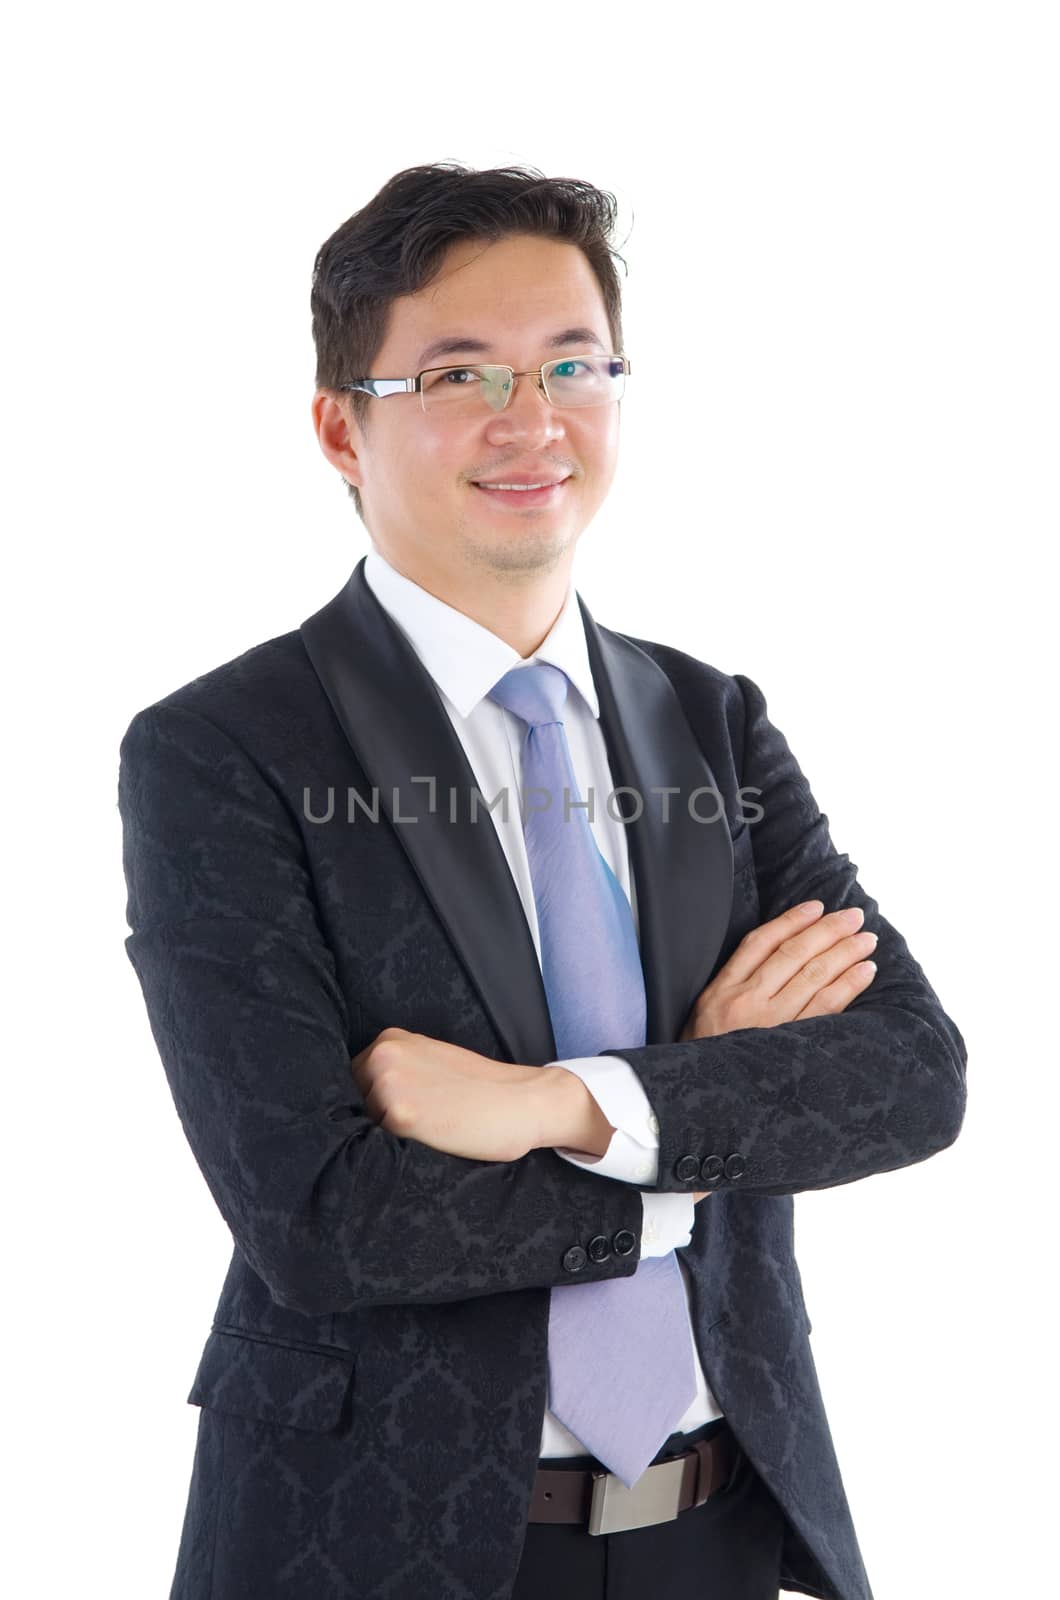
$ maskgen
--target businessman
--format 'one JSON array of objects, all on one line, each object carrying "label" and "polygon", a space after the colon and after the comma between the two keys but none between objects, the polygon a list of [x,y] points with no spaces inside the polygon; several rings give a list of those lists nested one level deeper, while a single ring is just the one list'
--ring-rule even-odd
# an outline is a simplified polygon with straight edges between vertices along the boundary
[{"label": "businessman", "polygon": [[[611,488],[630,358],[624,348],[610,196],[577,180],[440,163],[399,172],[319,250],[311,290],[317,369],[312,415],[322,453],[345,481],[372,547],[337,595],[303,623],[190,682],[134,715],[122,742],[119,780],[131,958],[185,1134],[234,1242],[233,1254],[189,1397],[201,1411],[171,1600],[595,1600],[708,1596],[765,1600],[784,1589],[834,1600],[872,1600],[817,1380],[793,1238],[793,1195],[908,1166],[951,1145],[964,1119],[966,1047],[906,944],[861,885],[754,681],[597,623],[571,581],[576,544]],[[696,381],[694,351],[676,356],[653,406],[685,405]]]}]

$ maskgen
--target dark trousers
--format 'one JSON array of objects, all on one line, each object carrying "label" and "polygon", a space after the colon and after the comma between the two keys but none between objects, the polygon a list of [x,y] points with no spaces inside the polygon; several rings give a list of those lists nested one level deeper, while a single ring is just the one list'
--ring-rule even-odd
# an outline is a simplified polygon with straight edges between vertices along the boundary
[{"label": "dark trousers", "polygon": [[[651,1526],[592,1536],[583,1525],[529,1523],[511,1600],[777,1600],[784,1522],[782,1510],[741,1449],[737,1450],[735,1467],[725,1487],[714,1492],[702,1506],[681,1512],[677,1518]],[[687,1435],[672,1435],[654,1459],[662,1462],[692,1442],[729,1427],[722,1417]],[[596,1457],[548,1458],[546,1465],[557,1468],[602,1467]]]}]

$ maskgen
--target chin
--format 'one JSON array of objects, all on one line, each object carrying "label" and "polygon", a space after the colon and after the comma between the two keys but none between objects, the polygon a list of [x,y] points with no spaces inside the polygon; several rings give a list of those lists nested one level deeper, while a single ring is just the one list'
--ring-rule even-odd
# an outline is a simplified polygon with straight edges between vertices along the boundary
[{"label": "chin", "polygon": [[535,529],[525,526],[520,530],[503,538],[492,537],[488,540],[494,565],[505,570],[550,570],[568,553],[578,537],[577,531],[568,528]]}]

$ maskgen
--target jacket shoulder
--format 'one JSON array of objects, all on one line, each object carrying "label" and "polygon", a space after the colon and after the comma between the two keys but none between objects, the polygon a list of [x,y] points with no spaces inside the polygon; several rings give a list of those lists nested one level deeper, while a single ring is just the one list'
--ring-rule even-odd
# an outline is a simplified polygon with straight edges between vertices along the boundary
[{"label": "jacket shoulder", "polygon": [[671,645],[640,638],[625,632],[617,635],[647,654],[664,670],[671,681],[679,680],[703,688],[709,686],[716,693],[741,697],[737,676],[730,674]]},{"label": "jacket shoulder", "polygon": [[322,704],[324,695],[297,628],[262,642],[186,682],[137,711],[131,718],[126,732],[145,721],[153,721],[169,712],[185,713],[198,720],[208,722],[246,746],[271,743],[270,734],[285,729],[289,732],[292,718],[301,724],[307,712]]},{"label": "jacket shoulder", "polygon": [[622,633],[615,635],[648,655],[668,677],[686,710],[693,704],[702,709],[708,706],[724,715],[731,721],[735,719],[742,729],[745,711],[745,691],[750,682],[744,675],[729,673],[674,646]]},{"label": "jacket shoulder", "polygon": [[749,706],[760,693],[745,675],[728,673],[674,646],[622,633],[615,635],[648,656],[666,675],[700,747],[712,762],[723,762],[727,753],[738,772],[742,765]]}]

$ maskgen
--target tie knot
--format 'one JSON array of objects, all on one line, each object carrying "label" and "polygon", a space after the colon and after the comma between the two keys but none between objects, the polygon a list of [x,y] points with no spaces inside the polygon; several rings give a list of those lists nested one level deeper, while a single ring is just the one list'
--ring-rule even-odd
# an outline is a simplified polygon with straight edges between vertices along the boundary
[{"label": "tie knot", "polygon": [[530,727],[563,720],[561,715],[566,699],[569,680],[564,672],[550,663],[540,661],[527,666],[514,667],[502,676],[489,692],[488,696],[519,717]]}]

